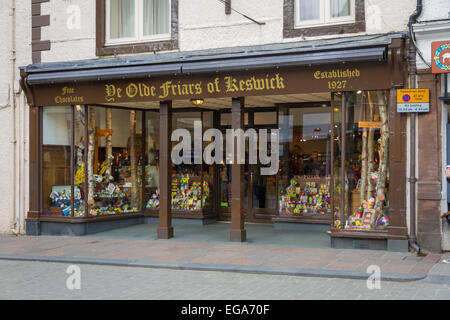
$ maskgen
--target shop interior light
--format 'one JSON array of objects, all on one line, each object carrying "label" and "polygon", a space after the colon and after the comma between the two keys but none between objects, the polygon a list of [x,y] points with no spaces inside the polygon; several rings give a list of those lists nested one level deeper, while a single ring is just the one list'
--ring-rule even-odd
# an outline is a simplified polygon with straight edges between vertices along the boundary
[{"label": "shop interior light", "polygon": [[204,99],[192,99],[190,100],[193,105],[198,106],[202,105],[204,103]]},{"label": "shop interior light", "polygon": [[361,94],[362,92],[362,90],[358,90],[357,93],[357,94]]}]

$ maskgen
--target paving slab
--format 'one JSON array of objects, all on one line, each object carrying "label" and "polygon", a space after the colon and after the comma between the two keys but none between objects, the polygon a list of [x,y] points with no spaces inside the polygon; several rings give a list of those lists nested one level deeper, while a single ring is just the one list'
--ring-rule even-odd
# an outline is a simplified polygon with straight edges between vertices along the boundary
[{"label": "paving slab", "polygon": [[[310,248],[256,245],[252,244],[174,241],[168,240],[117,239],[102,237],[60,237],[0,236],[0,259],[51,262],[157,268],[164,268],[184,270],[198,270],[304,276],[333,278],[368,279],[367,267],[379,261],[382,280],[401,281],[412,281],[426,279],[431,282],[450,283],[449,265],[435,267],[433,275],[428,274],[436,264],[436,260],[441,261],[440,255],[417,257],[409,253],[380,252],[376,251],[321,248]],[[443,267],[444,274],[439,273]]]}]

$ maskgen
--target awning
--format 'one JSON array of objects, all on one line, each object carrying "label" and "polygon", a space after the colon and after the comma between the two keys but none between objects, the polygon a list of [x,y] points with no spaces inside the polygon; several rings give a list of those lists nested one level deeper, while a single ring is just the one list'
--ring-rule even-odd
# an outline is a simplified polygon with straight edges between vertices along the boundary
[{"label": "awning", "polygon": [[21,68],[27,75],[26,80],[29,85],[82,82],[138,78],[144,78],[168,76],[251,70],[308,66],[327,64],[335,64],[351,62],[386,61],[386,48],[393,38],[405,37],[403,34],[389,34],[387,35],[363,36],[325,40],[294,42],[279,44],[245,47],[228,48],[187,52],[176,52],[112,58],[37,64]]}]

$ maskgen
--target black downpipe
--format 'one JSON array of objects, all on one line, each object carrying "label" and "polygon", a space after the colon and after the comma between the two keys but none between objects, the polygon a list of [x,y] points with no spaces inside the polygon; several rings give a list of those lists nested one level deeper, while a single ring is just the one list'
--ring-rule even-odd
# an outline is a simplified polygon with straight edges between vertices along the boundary
[{"label": "black downpipe", "polygon": [[[420,248],[417,243],[416,234],[416,185],[417,179],[415,175],[416,165],[416,149],[415,151],[416,143],[416,113],[411,113],[410,124],[410,176],[409,180],[410,184],[410,227],[409,244],[412,249],[420,255]],[[416,50],[414,42],[414,36],[412,26],[417,20],[417,19],[422,13],[423,5],[421,0],[417,0],[417,6],[415,12],[410,16],[408,25],[409,29],[410,43],[410,53],[409,51],[410,59],[410,87],[414,87],[416,83],[416,77],[417,73],[416,64]]]}]

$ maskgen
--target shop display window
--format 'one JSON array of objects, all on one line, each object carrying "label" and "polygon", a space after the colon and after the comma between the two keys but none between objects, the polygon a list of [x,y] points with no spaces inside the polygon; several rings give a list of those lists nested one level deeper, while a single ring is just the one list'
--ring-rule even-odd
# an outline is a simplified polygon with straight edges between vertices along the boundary
[{"label": "shop display window", "polygon": [[158,112],[150,111],[146,113],[146,121],[145,154],[144,158],[145,168],[145,201],[147,209],[159,209],[159,165],[160,137],[159,114]]},{"label": "shop display window", "polygon": [[[186,155],[182,155],[183,159],[190,159],[191,164],[181,164],[172,166],[171,201],[172,210],[187,212],[196,212],[213,207],[212,181],[214,176],[214,167],[204,164],[200,154],[198,154],[194,148],[196,135],[194,133],[194,125],[197,120],[202,126],[203,132],[209,128],[213,127],[213,112],[177,112],[175,111],[172,116],[172,130],[181,129],[187,129],[191,138],[191,154]],[[148,154],[150,155],[154,147],[156,155],[159,151],[159,143],[155,143],[154,137],[159,136],[159,125],[152,125],[152,118],[154,123],[159,115],[158,113],[149,112],[147,116],[148,121],[147,126],[148,135],[147,140]],[[159,181],[151,187],[146,188],[146,193],[148,197],[146,204],[146,209],[159,209]],[[158,161],[154,156],[149,156],[148,161],[150,168],[149,172],[158,171]],[[200,145],[204,147],[209,143],[203,142],[201,137]],[[174,141],[172,147],[179,143]],[[151,177],[147,173],[147,179]]]},{"label": "shop display window", "polygon": [[118,214],[141,211],[143,146],[142,141],[142,112],[138,111],[88,106],[88,142],[87,155],[88,197],[89,211],[91,216]]},{"label": "shop display window", "polygon": [[[180,129],[186,129],[189,133],[191,137],[191,155],[182,154],[184,159],[190,159],[191,164],[187,164],[173,165],[172,178],[172,188],[171,192],[172,198],[172,209],[183,211],[198,211],[203,209],[207,202],[211,201],[211,185],[209,181],[203,180],[204,174],[203,167],[204,165],[200,155],[194,147],[196,138],[203,139],[194,135],[194,128],[195,122],[199,122],[203,124],[202,112],[173,112],[172,125],[173,130]],[[204,145],[201,140],[199,145]],[[173,142],[174,147],[178,142]]]},{"label": "shop display window", "polygon": [[344,141],[345,153],[341,153],[340,157],[335,159],[337,164],[334,168],[341,173],[335,175],[335,181],[339,181],[339,191],[336,196],[341,211],[335,217],[335,227],[346,230],[385,230],[389,224],[388,212],[389,204],[389,167],[388,158],[389,141],[388,100],[386,91],[367,91],[363,92],[354,92],[342,94],[336,99],[339,117],[345,120],[345,129],[338,132],[337,139],[342,147]]},{"label": "shop display window", "polygon": [[[225,161],[227,156],[226,151],[226,142],[224,139],[223,148],[223,155],[224,163],[218,165],[220,189],[219,196],[219,206],[223,211],[228,212],[231,210],[232,184],[232,167],[230,164],[226,164]],[[243,183],[244,191],[244,208],[249,209],[249,188],[250,176],[249,169],[251,166],[246,162],[244,166],[244,179]],[[232,116],[231,112],[224,112],[219,114],[220,124],[220,128],[223,134],[226,135],[226,129],[231,129],[232,125]],[[244,125],[247,129],[249,125],[253,120],[253,113],[249,112],[244,112]],[[248,159],[248,143],[246,143],[245,149],[246,155],[246,159]],[[268,118],[263,116],[262,118],[266,119]],[[276,112],[275,114],[275,121],[276,119]]]},{"label": "shop display window", "polygon": [[[214,207],[213,202],[214,198],[213,193],[214,165],[208,165],[203,160],[202,165],[202,193],[203,209],[210,210]],[[202,118],[203,132],[209,129],[214,128],[214,113],[210,111],[203,111],[202,114]],[[207,141],[203,141],[203,151],[211,143]]]},{"label": "shop display window", "polygon": [[86,173],[85,169],[86,157],[86,125],[85,120],[86,112],[85,114],[86,107],[78,105],[74,109],[74,151],[73,155],[74,175],[74,216],[79,217],[86,216],[85,208],[86,206],[85,195],[86,187]]},{"label": "shop display window", "polygon": [[[43,107],[42,116],[42,169],[43,173],[42,188],[43,216],[65,216],[67,217],[72,215],[72,190],[71,175],[70,171],[71,167],[72,111],[71,106],[50,106]],[[76,204],[79,204],[80,190],[76,189],[77,194],[76,199]]]},{"label": "shop display window", "polygon": [[280,154],[279,195],[279,215],[301,217],[329,216],[331,212],[331,192],[330,188],[331,160],[330,147],[331,125],[331,111],[329,106],[323,107],[303,107],[280,110],[279,118],[280,136]]}]

